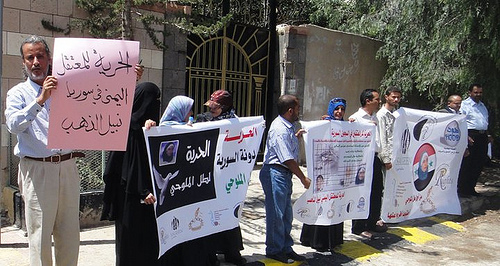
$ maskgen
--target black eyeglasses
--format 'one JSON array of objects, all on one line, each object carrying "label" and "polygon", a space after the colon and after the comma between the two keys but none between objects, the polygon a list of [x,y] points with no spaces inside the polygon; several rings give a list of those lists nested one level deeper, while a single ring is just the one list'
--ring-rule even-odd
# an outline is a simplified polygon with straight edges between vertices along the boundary
[{"label": "black eyeglasses", "polygon": [[342,98],[336,98],[338,97],[334,98],[330,101],[333,103],[335,103],[342,102],[340,103],[346,104],[346,100]]}]

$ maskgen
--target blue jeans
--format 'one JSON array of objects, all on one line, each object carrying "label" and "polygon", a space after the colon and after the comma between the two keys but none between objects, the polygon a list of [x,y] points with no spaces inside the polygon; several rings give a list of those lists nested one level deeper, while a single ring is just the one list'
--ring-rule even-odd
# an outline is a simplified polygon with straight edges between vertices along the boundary
[{"label": "blue jeans", "polygon": [[264,164],[260,172],[259,177],[264,191],[265,197],[266,223],[266,255],[274,255],[280,253],[288,253],[292,251],[293,240],[290,234],[292,226],[293,215],[291,198],[292,192],[292,172],[283,167]]}]

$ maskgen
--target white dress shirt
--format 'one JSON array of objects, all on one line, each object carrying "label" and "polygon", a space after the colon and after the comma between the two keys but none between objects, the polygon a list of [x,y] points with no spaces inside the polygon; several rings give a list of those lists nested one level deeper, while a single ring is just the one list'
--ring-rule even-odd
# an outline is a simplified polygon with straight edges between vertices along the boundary
[{"label": "white dress shirt", "polygon": [[40,106],[35,99],[40,95],[41,87],[29,79],[25,81],[15,86],[7,92],[5,116],[7,129],[12,133],[17,135],[18,142],[14,149],[14,154],[22,158],[26,156],[40,158],[51,156],[57,154],[65,154],[71,152],[71,150],[51,149],[47,149],[47,142],[49,122],[50,99],[45,102],[44,106]]}]

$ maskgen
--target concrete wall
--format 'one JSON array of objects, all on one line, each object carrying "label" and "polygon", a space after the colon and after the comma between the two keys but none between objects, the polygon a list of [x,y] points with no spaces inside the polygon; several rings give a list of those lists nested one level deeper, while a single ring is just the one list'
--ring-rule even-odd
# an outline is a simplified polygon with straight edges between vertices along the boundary
[{"label": "concrete wall", "polygon": [[280,74],[281,82],[281,93],[294,94],[300,98],[302,106],[301,115],[301,120],[308,121],[320,119],[322,115],[327,113],[329,100],[334,97],[344,97],[347,101],[346,119],[360,107],[359,98],[360,92],[367,88],[374,88],[379,89],[381,81],[387,69],[387,63],[376,59],[376,53],[383,43],[373,39],[362,36],[327,29],[312,25],[294,26],[282,25],[278,27],[279,45],[279,55],[281,66]]},{"label": "concrete wall", "polygon": [[[86,18],[86,12],[77,8],[74,0],[4,0],[2,27],[2,61],[1,92],[2,109],[0,119],[1,123],[0,132],[1,143],[0,150],[0,213],[7,213],[8,217],[12,222],[14,215],[13,203],[15,190],[9,188],[9,157],[13,156],[9,148],[10,135],[5,126],[5,120],[4,113],[6,92],[13,86],[23,81],[22,64],[19,48],[23,39],[33,33],[44,37],[52,48],[55,37],[90,37],[89,35],[78,30],[74,30],[68,35],[57,33],[44,29],[41,23],[42,19],[50,21],[57,27],[64,28],[70,21]],[[140,41],[140,57],[145,68],[141,81],[150,81],[156,83],[165,92],[172,88],[183,87],[184,79],[175,79],[176,85],[165,86],[163,73],[164,61],[172,62],[178,60],[178,64],[170,64],[171,71],[178,71],[173,69],[178,68],[185,69],[185,63],[178,59],[186,56],[182,48],[174,49],[164,55],[163,51],[159,50],[155,47],[141,24],[134,21],[134,40]],[[179,37],[176,33],[168,37],[167,41],[177,44],[169,47],[185,47],[182,42],[174,41]],[[143,13],[152,11],[143,10]]]}]

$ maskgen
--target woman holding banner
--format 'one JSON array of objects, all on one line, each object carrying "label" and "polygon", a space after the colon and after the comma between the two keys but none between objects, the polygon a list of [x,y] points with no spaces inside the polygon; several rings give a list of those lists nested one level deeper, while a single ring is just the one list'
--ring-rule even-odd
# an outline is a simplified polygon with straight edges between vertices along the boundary
[{"label": "woman holding banner", "polygon": [[[243,250],[243,244],[241,230],[239,226],[233,229],[217,233],[210,236],[211,245],[215,250],[211,256],[213,261],[217,262],[216,253],[220,254],[224,254],[225,261],[237,265],[243,265],[246,263],[246,259],[241,256],[240,250]],[[199,122],[215,121],[225,119],[236,118],[235,110],[234,110],[232,94],[228,91],[224,90],[216,90],[211,95],[210,99],[204,105],[209,108],[209,112],[197,115],[196,121]]]},{"label": "woman holding banner", "polygon": [[[163,265],[190,266],[209,266],[214,265],[209,254],[211,249],[208,237],[200,238],[184,242],[177,245],[170,249],[163,255],[162,260]],[[173,125],[180,125],[187,124],[192,114],[192,108],[194,100],[186,96],[175,96],[170,101],[159,122],[160,126]],[[157,124],[154,120],[149,119],[145,122],[144,126],[148,129]]]},{"label": "woman holding banner", "polygon": [[[300,238],[301,244],[315,249],[320,252],[332,251],[335,246],[343,244],[343,228],[344,222],[338,224],[325,226],[319,225],[310,225],[304,224],[302,230]],[[332,98],[329,104],[328,113],[329,114],[321,116],[323,120],[335,120],[344,121],[344,117],[346,106],[346,100],[342,98]],[[321,177],[321,181],[323,182],[323,177]]]},{"label": "woman holding banner", "polygon": [[160,110],[160,89],[154,83],[147,82],[137,85],[135,92],[126,151],[114,151],[110,152],[103,177],[105,183],[104,196],[104,205],[101,220],[115,220],[116,246],[116,265],[160,265],[158,258],[159,253],[156,220],[153,205],[155,201],[151,180],[147,152],[142,127],[148,118],[158,119]]}]

